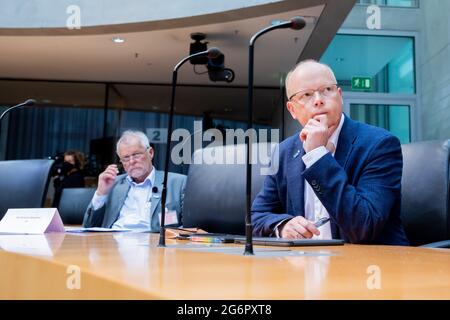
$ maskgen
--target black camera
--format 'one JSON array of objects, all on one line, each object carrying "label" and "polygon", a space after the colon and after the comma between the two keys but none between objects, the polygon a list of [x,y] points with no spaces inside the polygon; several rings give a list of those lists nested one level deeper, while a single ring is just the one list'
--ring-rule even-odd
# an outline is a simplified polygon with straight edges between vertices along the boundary
[{"label": "black camera", "polygon": [[208,71],[209,77],[210,80],[214,82],[219,81],[224,81],[228,83],[231,83],[234,79],[235,75],[233,70],[228,68],[223,68],[225,69],[217,70],[210,70]]},{"label": "black camera", "polygon": [[[190,59],[190,63],[194,65],[194,69],[196,65],[206,65],[208,74],[211,81],[215,82],[220,81],[224,81],[229,83],[233,81],[235,77],[235,74],[233,70],[229,68],[225,68],[225,58],[223,54],[221,54],[215,58],[209,58],[206,56],[195,57]],[[203,33],[192,33],[190,38],[195,41],[190,44],[190,55],[208,50],[207,46],[208,42],[201,42],[206,39],[206,35]]]},{"label": "black camera", "polygon": [[210,80],[215,82],[218,81],[225,81],[229,83],[233,81],[234,80],[235,74],[233,70],[228,68],[225,68],[224,65],[225,58],[223,54],[221,54],[217,57],[212,59],[208,59],[207,65],[208,73]]}]

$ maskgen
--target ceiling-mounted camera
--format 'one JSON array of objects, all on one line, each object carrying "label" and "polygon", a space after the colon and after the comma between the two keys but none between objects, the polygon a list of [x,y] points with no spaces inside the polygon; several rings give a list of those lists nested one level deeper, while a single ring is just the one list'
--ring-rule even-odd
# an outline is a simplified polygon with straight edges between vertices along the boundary
[{"label": "ceiling-mounted camera", "polygon": [[[201,42],[206,39],[206,35],[203,33],[197,32],[199,33],[191,33],[190,38],[195,41],[191,43],[190,44],[190,50],[189,54],[191,55],[197,53],[207,50],[207,46],[208,42]],[[194,65],[203,65],[207,64],[208,60],[208,56],[199,56],[201,57],[190,58],[190,63]]]},{"label": "ceiling-mounted camera", "polygon": [[229,83],[233,81],[235,76],[234,72],[232,69],[226,68],[224,67],[225,63],[224,64],[225,58],[223,54],[222,54],[217,57],[212,59],[208,59],[207,67],[210,80],[215,82],[218,81],[225,81]]},{"label": "ceiling-mounted camera", "polygon": [[[225,68],[225,58],[223,54],[221,54],[215,58],[209,58],[206,56],[196,57],[190,59],[190,63],[194,65],[194,70],[197,74],[208,73],[210,80],[215,82],[219,81],[232,82],[235,76],[234,71],[228,68]],[[195,41],[190,44],[190,55],[200,52],[208,50],[207,46],[208,42],[204,41],[206,38],[206,34],[199,32],[195,33],[191,33],[190,38]],[[195,65],[206,65],[208,71],[200,73],[195,71]]]}]

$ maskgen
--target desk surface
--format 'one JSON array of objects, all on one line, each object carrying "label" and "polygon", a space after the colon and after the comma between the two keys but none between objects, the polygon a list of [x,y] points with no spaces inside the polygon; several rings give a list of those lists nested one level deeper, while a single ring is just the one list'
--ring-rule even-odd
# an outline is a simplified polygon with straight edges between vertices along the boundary
[{"label": "desk surface", "polygon": [[185,245],[186,241],[167,240],[168,248],[158,248],[158,235],[141,233],[65,234],[30,235],[26,236],[0,235],[0,289],[0,299],[316,299],[450,299],[450,250],[406,247],[347,245],[341,246],[292,248],[288,256],[263,257],[260,253],[255,256],[230,255],[222,253],[193,251],[179,248]]}]

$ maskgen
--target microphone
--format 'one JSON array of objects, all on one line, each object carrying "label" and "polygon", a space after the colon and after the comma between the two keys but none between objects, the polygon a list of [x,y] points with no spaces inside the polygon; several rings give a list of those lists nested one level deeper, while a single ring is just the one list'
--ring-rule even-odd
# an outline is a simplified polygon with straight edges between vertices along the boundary
[{"label": "microphone", "polygon": [[32,99],[29,99],[19,104],[13,106],[5,110],[0,116],[0,137],[1,135],[1,122],[2,120],[5,116],[7,114],[11,111],[17,108],[28,106],[32,106],[36,104],[36,100]]},{"label": "microphone", "polygon": [[31,99],[26,100],[26,101],[11,107],[4,111],[0,116],[0,121],[2,120],[5,115],[14,109],[26,106],[34,106],[32,105],[36,104],[36,100],[32,99]]},{"label": "microphone", "polygon": [[280,28],[289,28],[295,30],[299,30],[304,28],[306,24],[305,20],[301,17],[299,16],[295,16],[297,17],[293,17],[291,20],[287,21],[282,21],[272,25],[276,27],[275,29]]},{"label": "microphone", "polygon": [[189,55],[177,63],[173,70],[172,81],[172,86],[171,101],[169,117],[168,131],[166,143],[166,155],[164,169],[164,176],[162,188],[161,201],[161,217],[160,230],[159,247],[165,247],[165,211],[167,192],[167,180],[169,167],[170,149],[172,131],[174,111],[175,95],[178,69],[186,62],[193,58],[201,56],[206,56],[209,58],[215,58],[222,54],[220,50],[215,47],[210,48],[210,49]]},{"label": "microphone", "polygon": [[[302,29],[306,24],[305,20],[299,16],[297,16],[288,21],[283,21],[265,28],[254,34],[250,40],[249,45],[248,93],[247,110],[247,130],[253,129],[253,92],[254,86],[253,82],[254,78],[254,43],[260,36],[270,31],[277,29],[290,28],[296,30]],[[247,158],[246,173],[246,218],[245,222],[246,226],[245,231],[246,235],[246,239],[244,255],[254,255],[253,248],[253,242],[251,214],[251,165],[250,161],[251,157],[251,152],[250,143],[252,143],[250,135],[245,139],[246,145]]]},{"label": "microphone", "polygon": [[[180,67],[187,61],[193,58],[195,58],[201,56],[205,56],[209,58],[209,59],[213,59],[217,57],[222,54],[220,50],[215,47],[210,48],[210,49],[192,54],[184,58],[175,66],[173,70],[172,85],[176,85],[177,76],[177,72]],[[176,81],[174,83],[173,79],[174,80]],[[175,80],[174,78],[175,75]],[[172,92],[173,94],[173,89]]]},{"label": "microphone", "polygon": [[214,59],[220,56],[221,55],[223,54],[221,52],[217,47],[213,47],[206,51],[209,53],[207,55],[208,59]]},{"label": "microphone", "polygon": [[303,29],[306,25],[306,21],[301,17],[299,16],[295,16],[297,17],[293,17],[290,22],[291,22],[290,28],[294,30],[299,30]]},{"label": "microphone", "polygon": [[158,191],[158,189],[155,185],[152,189],[152,193],[157,193]]}]

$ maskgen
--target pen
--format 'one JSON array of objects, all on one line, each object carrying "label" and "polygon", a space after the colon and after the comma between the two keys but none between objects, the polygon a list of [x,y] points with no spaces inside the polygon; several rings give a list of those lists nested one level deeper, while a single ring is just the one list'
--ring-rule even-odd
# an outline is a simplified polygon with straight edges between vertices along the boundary
[{"label": "pen", "polygon": [[313,224],[317,227],[315,228],[318,228],[330,221],[330,218],[322,218],[320,219]]}]

